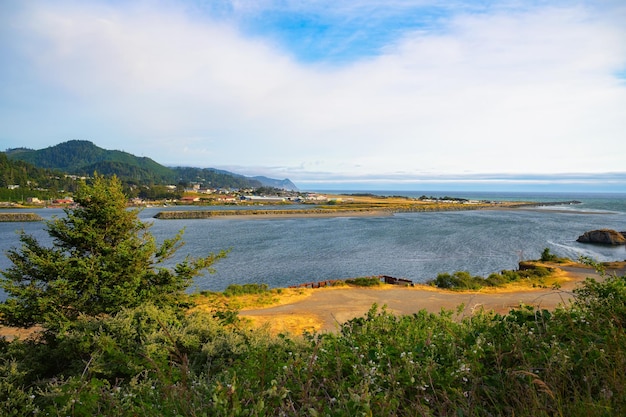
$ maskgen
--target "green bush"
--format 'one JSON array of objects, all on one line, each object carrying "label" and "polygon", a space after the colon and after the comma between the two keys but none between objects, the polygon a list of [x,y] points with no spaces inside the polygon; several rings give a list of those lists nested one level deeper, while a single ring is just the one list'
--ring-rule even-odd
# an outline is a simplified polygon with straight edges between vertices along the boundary
[{"label": "green bush", "polygon": [[228,297],[240,295],[251,294],[261,294],[269,291],[269,288],[267,284],[250,283],[241,285],[237,284],[231,284],[224,290],[223,294]]},{"label": "green bush", "polygon": [[357,277],[359,278],[350,279],[346,279],[345,282],[346,284],[354,286],[367,287],[378,286],[382,285],[382,283],[379,277]]},{"label": "green bush", "polygon": [[548,262],[565,263],[571,261],[567,258],[563,257],[559,257],[554,254],[551,253],[549,248],[545,248],[542,252],[540,260],[543,262]]},{"label": "green bush", "polygon": [[497,287],[502,286],[509,282],[502,274],[495,273],[491,273],[485,280],[485,282],[486,286]]},{"label": "green bush", "polygon": [[458,271],[452,274],[444,273],[438,274],[437,278],[429,282],[429,284],[443,289],[464,290],[477,290],[481,288],[485,285],[485,281],[482,277],[472,276],[468,271]]},{"label": "green bush", "polygon": [[472,276],[468,271],[458,271],[452,274],[446,273],[438,274],[437,278],[428,282],[428,284],[442,289],[463,290],[477,290],[485,286],[492,287],[497,287],[501,286],[524,279],[528,280],[534,285],[543,285],[545,277],[549,276],[554,271],[550,268],[535,265],[531,263],[520,262],[520,268],[524,268],[517,271],[509,270],[504,270],[499,273],[492,273],[486,278],[478,276]]}]

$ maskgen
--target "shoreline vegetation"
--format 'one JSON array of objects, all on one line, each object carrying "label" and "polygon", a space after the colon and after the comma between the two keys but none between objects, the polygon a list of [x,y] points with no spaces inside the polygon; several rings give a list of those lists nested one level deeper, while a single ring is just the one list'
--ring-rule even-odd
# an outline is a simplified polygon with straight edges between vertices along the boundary
[{"label": "shoreline vegetation", "polygon": [[[253,327],[266,329],[275,335],[285,333],[295,336],[308,332],[335,332],[341,329],[342,323],[361,316],[374,304],[387,307],[392,314],[401,316],[414,314],[422,310],[435,314],[444,310],[457,311],[460,317],[469,317],[479,312],[490,312],[494,314],[505,314],[511,311],[530,307],[550,311],[568,304],[573,299],[575,290],[589,278],[601,279],[605,276],[623,276],[626,272],[626,262],[606,262],[592,266],[564,258],[557,258],[549,260],[533,260],[521,261],[519,270],[505,270],[495,275],[515,278],[508,280],[502,279],[493,285],[488,283],[493,277],[471,277],[472,283],[448,281],[449,285],[439,286],[437,282],[441,275],[458,276],[470,275],[462,271],[451,274],[442,274],[428,282],[409,285],[386,284],[381,276],[363,277],[335,280],[330,285],[310,287],[294,286],[287,288],[270,288],[265,284],[232,285],[223,292],[202,291],[190,295],[193,306],[189,312],[200,311],[209,312],[230,311],[249,321]],[[601,274],[595,268],[600,268]]]}]

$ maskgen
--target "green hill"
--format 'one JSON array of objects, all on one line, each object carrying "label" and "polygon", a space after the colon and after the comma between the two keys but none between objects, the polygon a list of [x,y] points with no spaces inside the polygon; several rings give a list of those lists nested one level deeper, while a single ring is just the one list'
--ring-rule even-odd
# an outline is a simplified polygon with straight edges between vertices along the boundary
[{"label": "green hill", "polygon": [[25,162],[37,168],[57,171],[75,175],[87,176],[97,172],[103,175],[116,175],[125,182],[139,184],[178,184],[199,183],[206,187],[217,188],[257,188],[263,186],[270,186],[275,187],[277,183],[284,185],[278,188],[297,189],[290,180],[276,180],[264,177],[258,177],[252,178],[226,171],[209,168],[180,167],[172,168],[164,166],[147,157],[138,157],[129,153],[117,150],[107,150],[99,147],[89,141],[83,140],[71,140],[48,148],[37,150],[23,148],[9,149],[5,153],[9,160]]},{"label": "green hill", "polygon": [[5,153],[0,152],[0,201],[4,202],[9,201],[15,202],[22,201],[26,198],[33,197],[44,199],[55,197],[61,197],[67,192],[74,192],[76,185],[76,181],[67,177],[61,172],[48,169],[39,168],[25,161],[9,159]]},{"label": "green hill", "polygon": [[258,188],[265,185],[260,181],[240,175],[225,171],[209,168],[179,167],[173,168],[181,182],[190,183],[199,183],[208,188],[234,188],[238,189],[247,188]]},{"label": "green hill", "polygon": [[54,146],[39,150],[16,149],[7,151],[7,156],[12,159],[24,161],[40,168],[56,170],[76,175],[91,175],[96,171],[105,175],[115,174],[125,180],[131,180],[146,183],[163,183],[176,181],[176,174],[170,169],[157,163],[149,158],[135,156],[126,152],[115,150],[107,150],[94,145],[91,141],[72,140]]}]

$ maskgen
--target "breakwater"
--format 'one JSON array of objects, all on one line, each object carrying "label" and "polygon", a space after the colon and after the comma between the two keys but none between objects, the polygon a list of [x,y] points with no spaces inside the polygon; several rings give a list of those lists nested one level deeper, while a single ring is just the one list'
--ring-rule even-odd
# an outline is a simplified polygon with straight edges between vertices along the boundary
[{"label": "breakwater", "polygon": [[384,210],[360,209],[343,210],[329,209],[302,209],[282,210],[278,209],[276,210],[192,210],[170,211],[163,211],[156,214],[153,218],[162,219],[205,219],[217,217],[232,216],[269,216],[284,217],[291,216],[295,217],[302,216],[332,216],[355,215],[390,215],[392,211]]},{"label": "breakwater", "polygon": [[42,221],[42,217],[37,214],[33,213],[16,213],[13,212],[9,213],[0,213],[0,222],[21,222]]},{"label": "breakwater", "polygon": [[567,201],[545,202],[539,202],[523,203],[518,206],[520,207],[531,207],[552,206],[571,205],[575,205],[580,204],[583,202],[576,200],[569,200],[571,201]]},{"label": "breakwater", "polygon": [[574,202],[554,203],[510,202],[480,202],[478,203],[428,203],[391,205],[387,207],[351,207],[347,206],[330,208],[324,207],[305,209],[295,209],[283,210],[279,209],[263,210],[185,210],[163,211],[157,213],[154,218],[166,220],[197,219],[205,219],[229,216],[250,217],[334,217],[357,216],[389,216],[395,213],[426,212],[461,211],[486,209],[491,208],[517,208],[537,206],[541,205],[574,204]]}]

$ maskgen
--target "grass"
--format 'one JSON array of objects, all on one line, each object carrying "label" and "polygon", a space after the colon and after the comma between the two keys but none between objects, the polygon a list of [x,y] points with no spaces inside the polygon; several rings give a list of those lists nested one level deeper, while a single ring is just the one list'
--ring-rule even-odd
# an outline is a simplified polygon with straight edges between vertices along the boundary
[{"label": "grass", "polygon": [[350,286],[365,287],[373,287],[382,286],[383,284],[378,276],[372,277],[359,277],[352,279],[345,279],[345,283]]},{"label": "grass", "polygon": [[[1,347],[0,411],[5,415],[35,415],[204,416],[488,416],[600,416],[625,415],[626,407],[626,277],[608,277],[603,282],[587,281],[576,293],[575,302],[551,311],[522,306],[503,315],[483,311],[461,320],[451,311],[398,316],[374,305],[367,314],[344,323],[338,334],[272,335],[239,322],[225,323],[214,316],[198,313],[178,318],[158,309],[143,308],[91,323],[84,323],[59,341],[35,347],[18,341]],[[28,363],[48,366],[63,347],[64,360],[78,365],[73,372],[71,367],[53,379],[29,374]],[[44,353],[49,361],[38,362]]]},{"label": "grass", "polygon": [[438,288],[458,291],[477,290],[485,288],[502,288],[513,285],[517,286],[532,287],[548,288],[548,283],[556,284],[555,279],[549,280],[553,275],[556,269],[535,263],[527,262],[522,262],[520,265],[520,270],[504,270],[498,273],[492,273],[488,277],[472,276],[468,271],[458,271],[452,274],[446,273],[438,274],[437,278],[427,282],[427,284]]},{"label": "grass", "polygon": [[459,271],[452,273],[441,273],[434,279],[427,282],[427,284],[438,288],[458,291],[477,290],[486,288],[527,287],[538,288],[560,287],[558,269],[552,265],[556,265],[575,264],[570,259],[554,256],[547,247],[543,252],[540,260],[520,262],[518,270],[504,270],[497,273],[492,273],[488,277],[472,276],[468,271]]},{"label": "grass", "polygon": [[306,297],[310,294],[311,289],[299,288],[279,288],[269,289],[266,284],[247,284],[247,285],[231,287],[223,292],[202,291],[202,292],[190,295],[190,301],[193,306],[192,311],[199,310],[210,312],[220,311],[224,310],[229,311],[235,311],[260,308],[276,305],[290,303]]},{"label": "grass", "polygon": [[468,317],[446,309],[436,314],[422,310],[415,314],[398,316],[374,304],[366,315],[344,322],[337,333],[271,334],[264,328],[258,329],[237,317],[235,305],[257,306],[277,297],[304,296],[315,290],[295,289],[273,290],[264,285],[236,286],[223,293],[206,292],[192,297],[199,305],[183,316],[172,310],[145,305],[109,317],[83,317],[56,335],[44,334],[41,339],[0,341],[0,415],[14,416],[27,415],[73,416],[91,415],[144,416],[546,416],[626,416],[626,276],[609,275],[598,281],[588,279],[575,291],[574,301],[550,311],[523,305],[503,315],[481,310]]}]

